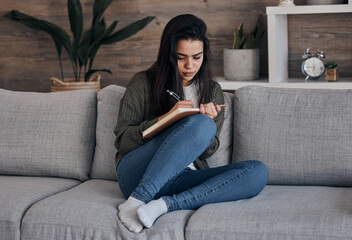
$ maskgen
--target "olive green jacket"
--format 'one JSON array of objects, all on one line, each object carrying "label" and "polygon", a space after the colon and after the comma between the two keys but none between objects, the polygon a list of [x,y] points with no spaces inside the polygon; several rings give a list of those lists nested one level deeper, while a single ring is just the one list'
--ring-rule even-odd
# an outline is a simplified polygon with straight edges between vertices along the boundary
[{"label": "olive green jacket", "polygon": [[[116,155],[116,161],[115,159],[116,166],[126,153],[144,144],[150,140],[142,138],[142,132],[157,122],[159,116],[149,116],[149,101],[151,94],[151,87],[150,82],[147,78],[146,72],[141,72],[136,74],[128,85],[125,94],[121,100],[117,124],[114,131],[116,138],[114,144],[118,151]],[[219,147],[219,133],[224,121],[224,110],[221,110],[215,118],[213,119],[217,126],[217,132],[215,137],[209,147],[193,162],[197,169],[204,169],[209,167],[205,159],[211,156]],[[217,82],[211,81],[210,88],[211,86],[211,101],[215,104],[224,104],[224,97],[220,86]]]}]

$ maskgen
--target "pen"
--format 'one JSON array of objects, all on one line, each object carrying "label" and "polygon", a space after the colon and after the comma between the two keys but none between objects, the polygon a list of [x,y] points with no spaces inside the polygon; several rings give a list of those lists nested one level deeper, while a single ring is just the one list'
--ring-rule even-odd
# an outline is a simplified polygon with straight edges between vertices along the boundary
[{"label": "pen", "polygon": [[[174,98],[175,100],[180,101],[181,101],[180,97],[175,93],[172,91],[167,90],[168,94]],[[221,109],[225,108],[227,106],[225,105],[219,105]]]},{"label": "pen", "polygon": [[175,93],[171,91],[167,90],[167,91],[169,94],[171,96],[178,101],[181,101],[180,97]]}]

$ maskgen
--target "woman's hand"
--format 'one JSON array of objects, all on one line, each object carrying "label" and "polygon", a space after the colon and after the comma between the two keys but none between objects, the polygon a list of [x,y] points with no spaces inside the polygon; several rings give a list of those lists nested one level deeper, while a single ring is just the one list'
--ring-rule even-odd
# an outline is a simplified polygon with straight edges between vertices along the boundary
[{"label": "woman's hand", "polygon": [[191,100],[184,100],[182,101],[178,101],[173,107],[170,111],[163,115],[158,118],[158,122],[159,121],[171,113],[179,108],[193,108],[194,106]]},{"label": "woman's hand", "polygon": [[208,116],[213,119],[214,118],[216,117],[218,113],[221,109],[222,108],[218,105],[214,106],[214,105],[211,101],[210,103],[202,104],[200,104],[200,113],[204,114]]}]

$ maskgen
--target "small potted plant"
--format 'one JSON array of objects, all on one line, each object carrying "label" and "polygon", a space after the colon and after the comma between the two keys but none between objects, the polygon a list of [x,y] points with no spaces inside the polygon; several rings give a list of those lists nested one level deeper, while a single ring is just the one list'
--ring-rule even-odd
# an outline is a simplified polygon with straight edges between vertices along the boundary
[{"label": "small potted plant", "polygon": [[[68,17],[73,38],[71,43],[69,35],[66,31],[54,24],[44,20],[38,19],[18,11],[13,10],[6,14],[4,17],[17,21],[33,29],[46,32],[51,36],[55,44],[59,60],[61,75],[61,80],[56,78],[52,77],[50,81],[51,85],[50,87],[51,91],[60,91],[80,89],[93,89],[99,92],[100,86],[100,75],[92,76],[97,72],[106,72],[112,74],[109,69],[93,69],[93,62],[97,52],[102,45],[114,43],[125,39],[133,35],[142,29],[152,21],[154,17],[147,17],[137,21],[115,32],[114,31],[118,21],[115,21],[107,28],[103,14],[113,0],[95,0],[93,6],[93,15],[91,27],[83,33],[83,15],[80,0],[67,0]],[[72,75],[75,78],[64,78],[61,56],[62,48],[66,50],[72,66]]]},{"label": "small potted plant", "polygon": [[243,27],[243,23],[240,24],[238,28],[234,32],[233,45],[232,49],[224,49],[224,76],[226,80],[237,80],[241,81],[254,80],[259,78],[259,48],[255,48],[256,44],[264,35],[264,31],[259,31],[259,20],[257,22],[255,30],[247,35],[244,34]]},{"label": "small potted plant", "polygon": [[336,62],[333,60],[329,60],[331,61],[327,61],[326,65],[325,63],[326,73],[326,81],[337,81],[337,66],[338,66]]}]

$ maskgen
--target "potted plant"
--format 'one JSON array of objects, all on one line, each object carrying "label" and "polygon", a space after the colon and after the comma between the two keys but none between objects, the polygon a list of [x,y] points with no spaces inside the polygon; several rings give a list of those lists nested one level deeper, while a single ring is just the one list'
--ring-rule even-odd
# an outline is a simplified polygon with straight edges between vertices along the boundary
[{"label": "potted plant", "polygon": [[326,81],[337,81],[337,66],[338,66],[336,62],[333,60],[329,60],[331,61],[327,61],[326,65],[325,63],[326,73]]},{"label": "potted plant", "polygon": [[[82,8],[80,0],[67,0],[68,15],[73,38],[71,43],[69,35],[63,29],[56,25],[47,21],[36,18],[15,10],[9,12],[4,17],[20,22],[27,26],[36,30],[43,31],[49,34],[53,40],[57,51],[61,73],[61,80],[55,78],[51,78],[51,91],[69,90],[85,88],[90,88],[99,91],[100,87],[100,74],[92,77],[95,72],[104,72],[113,73],[108,69],[93,69],[93,63],[97,52],[102,45],[114,43],[125,39],[133,35],[142,29],[155,18],[150,16],[137,21],[115,32],[114,31],[118,21],[115,21],[107,28],[103,14],[113,0],[95,0],[93,6],[93,18],[90,28],[83,33],[83,19]],[[64,79],[61,55],[63,47],[66,51],[71,62],[74,79]]]},{"label": "potted plant", "polygon": [[224,49],[224,76],[226,80],[239,80],[241,81],[254,80],[259,78],[259,48],[254,48],[256,44],[264,35],[264,31],[259,31],[259,20],[257,22],[255,30],[247,35],[244,34],[243,27],[243,23],[240,24],[238,28],[234,32],[233,45],[232,49]]}]

